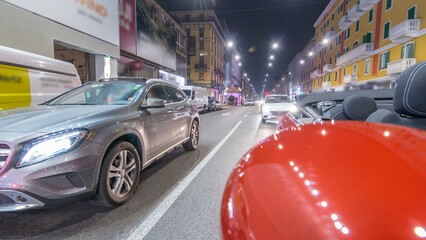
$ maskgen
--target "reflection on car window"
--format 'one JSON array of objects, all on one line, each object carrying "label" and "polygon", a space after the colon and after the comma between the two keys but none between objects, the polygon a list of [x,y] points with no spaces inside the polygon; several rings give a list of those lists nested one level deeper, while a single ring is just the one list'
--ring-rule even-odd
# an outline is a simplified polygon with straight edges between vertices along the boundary
[{"label": "reflection on car window", "polygon": [[267,96],[265,100],[265,103],[291,103],[291,99],[287,96]]},{"label": "reflection on car window", "polygon": [[166,103],[170,102],[168,96],[168,95],[162,85],[156,85],[152,87],[151,88],[147,94],[145,98],[145,99],[152,98],[156,98],[163,99]]},{"label": "reflection on car window", "polygon": [[123,82],[116,82],[94,83],[90,84],[77,88],[58,97],[46,103],[46,105],[124,105],[128,104],[137,97],[138,93],[144,88],[145,84],[141,83],[129,82],[121,81]]},{"label": "reflection on car window", "polygon": [[166,89],[169,94],[170,97],[172,102],[179,102],[184,100],[184,99],[181,94],[180,94],[176,88],[168,86],[165,86]]}]

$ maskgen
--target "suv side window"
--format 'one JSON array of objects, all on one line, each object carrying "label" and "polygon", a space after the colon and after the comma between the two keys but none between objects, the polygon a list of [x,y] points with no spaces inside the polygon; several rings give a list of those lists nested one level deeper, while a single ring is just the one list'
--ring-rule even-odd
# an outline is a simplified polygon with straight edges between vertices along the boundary
[{"label": "suv side window", "polygon": [[171,101],[172,102],[179,102],[184,100],[185,99],[176,88],[169,86],[164,86],[166,90],[169,94]]},{"label": "suv side window", "polygon": [[168,95],[162,85],[155,85],[153,86],[152,86],[147,94],[146,93],[145,100],[149,98],[159,98],[164,100],[166,104],[170,102]]}]

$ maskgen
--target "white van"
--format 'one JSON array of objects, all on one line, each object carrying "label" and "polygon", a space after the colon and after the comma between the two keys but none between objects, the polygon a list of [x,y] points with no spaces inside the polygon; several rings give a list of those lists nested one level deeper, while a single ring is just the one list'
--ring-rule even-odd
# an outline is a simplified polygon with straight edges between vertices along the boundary
[{"label": "white van", "polygon": [[73,65],[69,63],[39,55],[2,46],[0,46],[0,111],[10,109],[25,107],[42,103],[47,100],[74,88],[82,85],[77,71]]},{"label": "white van", "polygon": [[203,113],[207,111],[208,105],[208,100],[207,89],[205,88],[194,86],[183,86],[181,88],[190,100],[198,107],[198,111]]}]

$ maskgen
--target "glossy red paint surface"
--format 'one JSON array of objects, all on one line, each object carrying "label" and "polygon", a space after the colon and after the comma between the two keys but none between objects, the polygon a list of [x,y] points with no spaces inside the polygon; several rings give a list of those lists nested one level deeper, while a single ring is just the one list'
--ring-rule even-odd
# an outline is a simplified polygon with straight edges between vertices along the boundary
[{"label": "glossy red paint surface", "polygon": [[426,132],[409,128],[382,124],[342,121],[288,128],[280,133],[262,141],[239,162],[231,174],[224,193],[221,212],[222,235],[224,239],[420,239],[414,230],[417,226],[426,229]]}]

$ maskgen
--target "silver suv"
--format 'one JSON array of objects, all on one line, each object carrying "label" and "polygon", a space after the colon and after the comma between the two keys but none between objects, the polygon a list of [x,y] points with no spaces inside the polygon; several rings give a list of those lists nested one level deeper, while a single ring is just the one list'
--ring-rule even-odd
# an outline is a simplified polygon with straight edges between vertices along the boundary
[{"label": "silver suv", "polygon": [[167,153],[182,145],[187,150],[194,150],[198,147],[200,119],[195,106],[191,105],[182,91],[174,85],[161,80],[127,79],[117,79],[90,83],[72,90],[41,105],[0,112],[0,211],[12,211],[49,206],[83,198],[90,198],[95,205],[111,207],[118,206],[128,201],[134,194],[137,189],[140,171]]}]

